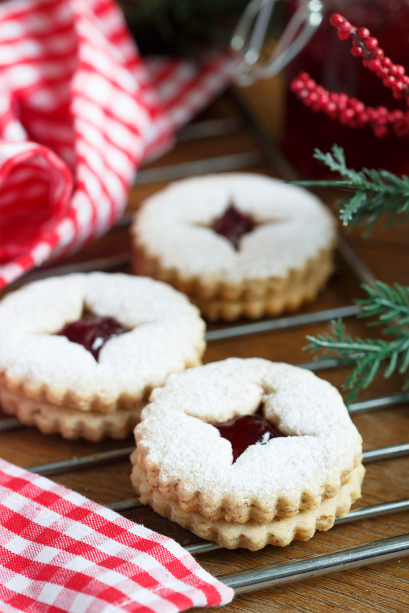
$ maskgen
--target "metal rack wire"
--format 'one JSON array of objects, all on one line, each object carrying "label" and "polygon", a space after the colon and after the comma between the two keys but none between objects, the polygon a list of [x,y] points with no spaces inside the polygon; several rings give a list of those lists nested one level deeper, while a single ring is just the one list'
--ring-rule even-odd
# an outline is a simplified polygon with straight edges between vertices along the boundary
[{"label": "metal rack wire", "polygon": [[[337,551],[329,554],[307,557],[300,560],[270,565],[220,576],[219,579],[234,589],[236,594],[246,593],[262,589],[409,555],[409,533]],[[295,179],[294,173],[275,147],[257,127],[257,121],[250,117],[248,111],[242,108],[243,112],[259,139],[263,153],[255,151],[171,166],[139,171],[137,184],[169,180],[195,174],[232,170],[256,165],[265,160],[271,161],[285,179]],[[206,332],[206,342],[212,342],[291,328],[297,326],[327,321],[339,317],[350,317],[359,313],[359,306],[346,305],[341,307],[253,323],[234,325]],[[134,447],[128,447],[106,452],[30,467],[31,472],[44,475],[53,475],[127,459]],[[130,253],[125,253],[82,263],[33,271],[15,285],[54,275],[97,270],[109,270],[126,265],[129,261]],[[240,130],[245,122],[240,118],[228,118],[193,124],[179,133],[178,140],[187,140],[232,133]],[[346,517],[336,519],[335,525],[376,517],[390,513],[409,510],[409,498],[368,506],[351,511]],[[340,234],[338,250],[346,270],[359,283],[373,283],[374,277],[371,271],[352,249],[344,237]],[[348,409],[352,415],[395,406],[409,402],[409,394],[394,394],[352,404]],[[409,455],[409,442],[365,451],[363,458],[364,463],[390,459]],[[216,543],[202,542],[186,546],[186,550],[196,555],[221,549]],[[105,505],[113,510],[120,512],[142,506],[137,497]],[[330,359],[298,365],[313,371],[335,368],[340,364]],[[24,426],[15,419],[2,419],[0,423],[0,432]],[[126,215],[118,223],[118,227],[130,224],[130,216]]]}]

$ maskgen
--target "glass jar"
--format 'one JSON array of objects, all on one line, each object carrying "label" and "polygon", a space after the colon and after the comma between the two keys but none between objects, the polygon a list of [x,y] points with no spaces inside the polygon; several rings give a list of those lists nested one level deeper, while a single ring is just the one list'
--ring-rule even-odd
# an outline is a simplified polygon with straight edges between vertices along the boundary
[{"label": "glass jar", "polygon": [[[394,100],[390,89],[383,86],[381,79],[364,67],[361,60],[350,55],[351,41],[340,41],[336,29],[329,24],[329,16],[335,12],[341,14],[355,26],[368,28],[386,54],[394,63],[403,65],[409,75],[409,0],[324,0],[324,18],[314,37],[286,69],[289,82],[302,71],[308,72],[310,76],[329,91],[342,92],[354,97],[371,106],[383,105],[390,109],[408,110],[404,100]],[[327,153],[335,142],[344,148],[348,166],[358,169],[363,167],[376,168],[385,168],[399,174],[409,174],[409,139],[391,135],[381,139],[375,137],[370,128],[352,129],[332,120],[323,113],[315,113],[300,102],[288,88],[284,137],[282,147],[289,160],[308,177],[328,176],[322,164],[313,158],[313,152],[316,147]],[[296,9],[297,2],[291,0],[286,4],[290,14]]]}]

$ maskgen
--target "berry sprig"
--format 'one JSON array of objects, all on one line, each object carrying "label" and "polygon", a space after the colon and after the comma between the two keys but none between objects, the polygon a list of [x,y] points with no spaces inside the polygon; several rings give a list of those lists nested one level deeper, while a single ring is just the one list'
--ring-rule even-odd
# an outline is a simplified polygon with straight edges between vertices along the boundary
[{"label": "berry sprig", "polygon": [[[343,93],[329,92],[323,87],[315,82],[307,73],[302,72],[290,84],[291,89],[305,105],[309,107],[315,112],[323,112],[344,125],[355,128],[371,127],[375,135],[380,138],[392,133],[399,137],[407,137],[409,133],[409,110],[405,113],[398,109],[390,111],[385,106],[379,106],[375,108],[367,106],[362,102]],[[409,76],[405,74],[405,68],[400,65],[395,65],[390,58],[385,56],[384,52],[378,45],[378,40],[370,35],[370,31],[366,28],[357,28],[353,26],[340,14],[333,14],[330,18],[330,24],[337,28],[338,37],[342,40],[352,39],[352,45],[351,52],[354,57],[361,57],[364,66],[375,73],[381,79],[384,86],[390,88],[395,99],[405,99],[409,107]]]}]

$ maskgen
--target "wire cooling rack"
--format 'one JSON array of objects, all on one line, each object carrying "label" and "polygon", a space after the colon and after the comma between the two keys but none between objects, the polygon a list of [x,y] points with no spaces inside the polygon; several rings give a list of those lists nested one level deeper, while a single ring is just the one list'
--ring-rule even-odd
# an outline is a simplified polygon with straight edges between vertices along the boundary
[{"label": "wire cooling rack", "polygon": [[[299,560],[269,565],[219,576],[220,580],[233,588],[236,594],[248,593],[267,588],[409,555],[409,533],[335,551],[331,553],[306,557]],[[199,122],[186,127],[178,135],[178,141],[195,140],[235,133],[249,123],[257,136],[261,151],[253,151],[205,159],[193,162],[142,170],[138,173],[137,184],[142,185],[181,178],[196,174],[237,170],[259,165],[266,162],[270,163],[283,179],[290,180],[298,178],[294,171],[258,125],[257,121],[237,99],[244,117],[230,117]],[[340,307],[246,324],[231,325],[208,331],[205,337],[208,343],[234,338],[290,329],[297,326],[329,321],[339,317],[350,317],[359,314],[359,306],[349,304]],[[129,447],[28,467],[33,472],[44,475],[54,475],[114,462],[126,459],[135,447]],[[111,270],[128,265],[131,254],[127,253],[70,265],[32,271],[14,286],[50,276],[97,270]],[[371,271],[351,247],[343,235],[339,235],[338,251],[344,270],[359,283],[372,284],[375,279]],[[391,513],[409,510],[409,497],[395,501],[362,507],[352,511],[346,516],[335,520],[335,525],[372,518]],[[351,415],[397,406],[409,402],[409,394],[398,393],[352,404],[349,409]],[[389,460],[409,454],[409,442],[365,451],[362,458],[365,464],[381,460]],[[184,547],[191,553],[197,555],[221,549],[216,543],[202,541]],[[121,512],[142,506],[137,497],[105,505],[116,512]],[[329,359],[298,365],[313,371],[338,368],[339,364],[334,360]],[[0,422],[0,432],[24,427],[18,420],[3,418]],[[126,213],[118,223],[119,227],[129,225],[132,217]]]}]

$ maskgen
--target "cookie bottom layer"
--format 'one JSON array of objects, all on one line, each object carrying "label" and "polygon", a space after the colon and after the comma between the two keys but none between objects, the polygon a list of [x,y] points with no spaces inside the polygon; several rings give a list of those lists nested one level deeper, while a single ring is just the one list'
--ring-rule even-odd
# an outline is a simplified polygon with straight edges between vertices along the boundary
[{"label": "cookie bottom layer", "polygon": [[243,316],[252,319],[278,315],[284,311],[294,311],[299,309],[303,303],[314,301],[332,273],[333,267],[333,247],[322,250],[318,257],[309,260],[302,269],[291,271],[287,278],[281,279],[276,278],[248,280],[240,283],[220,282],[213,280],[185,277],[177,270],[170,270],[163,267],[157,258],[151,255],[134,237],[132,269],[133,274],[148,276],[168,283],[176,289],[185,293],[193,304],[197,305],[205,319],[212,321],[222,320],[231,321]]},{"label": "cookie bottom layer", "polygon": [[74,439],[83,438],[90,441],[98,442],[106,438],[121,439],[129,436],[140,419],[140,413],[147,402],[141,402],[131,409],[121,409],[111,413],[103,413],[95,411],[83,411],[67,407],[54,405],[43,401],[32,400],[21,394],[16,393],[9,390],[0,388],[0,403],[4,413],[16,416],[20,422],[28,426],[35,426],[42,432],[46,434],[60,433],[65,439]]},{"label": "cookie bottom layer", "polygon": [[326,500],[317,509],[301,511],[296,515],[290,518],[278,518],[270,522],[261,522],[253,520],[240,524],[223,520],[212,522],[200,514],[182,511],[177,503],[166,501],[157,489],[151,489],[146,479],[146,475],[137,465],[133,467],[132,482],[137,493],[141,495],[141,501],[150,505],[156,512],[188,529],[201,538],[214,541],[222,547],[229,549],[234,549],[241,547],[256,551],[268,545],[285,546],[289,544],[294,540],[308,541],[316,532],[329,530],[333,525],[336,518],[347,515],[352,504],[361,497],[361,486],[365,473],[365,468],[361,464],[351,472],[351,478],[347,484],[343,485],[334,497]]},{"label": "cookie bottom layer", "polygon": [[226,300],[204,300],[188,294],[189,300],[199,308],[203,316],[209,321],[223,320],[228,321],[233,321],[242,317],[257,319],[267,316],[276,316],[284,312],[293,312],[301,308],[302,304],[314,301],[317,297],[318,293],[322,290],[331,274],[333,269],[331,261],[323,261],[322,265],[311,271],[307,278],[288,283],[287,287],[282,292],[272,293],[260,298],[252,298],[245,300],[232,301]]}]

